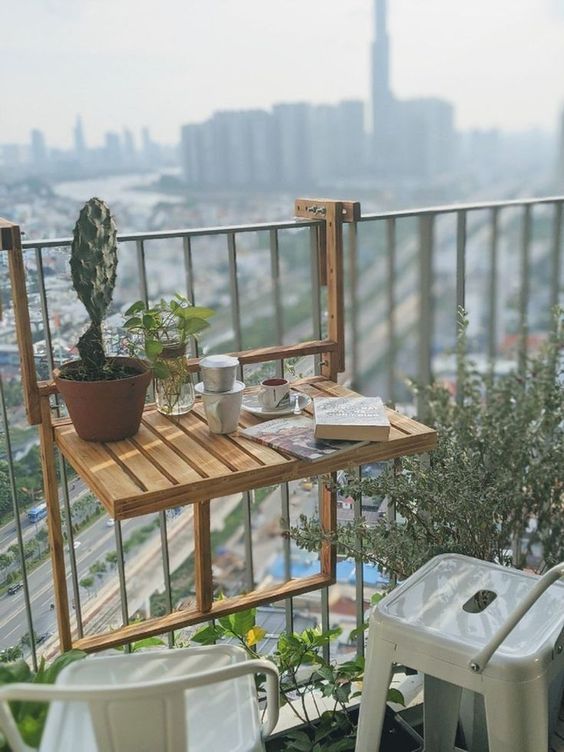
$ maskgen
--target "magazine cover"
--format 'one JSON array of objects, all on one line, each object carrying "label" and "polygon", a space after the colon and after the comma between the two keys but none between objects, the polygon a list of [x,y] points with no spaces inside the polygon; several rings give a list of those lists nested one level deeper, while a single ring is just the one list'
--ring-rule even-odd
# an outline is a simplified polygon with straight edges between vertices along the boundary
[{"label": "magazine cover", "polygon": [[312,418],[305,416],[297,416],[275,419],[247,428],[240,432],[241,435],[304,460],[313,461],[319,460],[335,454],[365,445],[368,441],[348,441],[321,439],[317,439],[314,434],[314,422]]}]

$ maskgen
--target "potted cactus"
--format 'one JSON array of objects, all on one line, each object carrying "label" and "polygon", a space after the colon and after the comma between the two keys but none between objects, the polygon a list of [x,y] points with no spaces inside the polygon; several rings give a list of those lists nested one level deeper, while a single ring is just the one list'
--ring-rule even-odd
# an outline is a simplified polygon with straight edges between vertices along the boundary
[{"label": "potted cactus", "polygon": [[133,435],[138,431],[144,404],[146,391],[152,376],[151,370],[140,360],[129,357],[109,357],[105,354],[102,332],[102,323],[112,299],[116,279],[117,259],[116,225],[107,204],[98,198],[92,198],[83,206],[74,229],[70,263],[73,286],[90,317],[90,325],[78,341],[79,360],[66,362],[53,374],[58,389],[64,399],[78,435],[88,441],[117,441]]}]

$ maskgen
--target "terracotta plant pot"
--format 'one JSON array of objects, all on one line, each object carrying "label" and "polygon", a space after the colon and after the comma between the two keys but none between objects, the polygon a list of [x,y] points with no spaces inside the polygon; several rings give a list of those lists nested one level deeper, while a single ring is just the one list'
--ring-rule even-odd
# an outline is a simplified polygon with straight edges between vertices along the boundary
[{"label": "terracotta plant pot", "polygon": [[108,442],[121,440],[134,435],[138,431],[143,410],[146,391],[152,378],[152,371],[143,363],[137,359],[125,357],[115,357],[108,360],[136,369],[138,374],[125,378],[100,381],[80,381],[62,378],[66,369],[73,367],[74,361],[63,364],[60,369],[54,369],[53,376],[57,387],[64,399],[71,419],[78,434],[83,440]]}]

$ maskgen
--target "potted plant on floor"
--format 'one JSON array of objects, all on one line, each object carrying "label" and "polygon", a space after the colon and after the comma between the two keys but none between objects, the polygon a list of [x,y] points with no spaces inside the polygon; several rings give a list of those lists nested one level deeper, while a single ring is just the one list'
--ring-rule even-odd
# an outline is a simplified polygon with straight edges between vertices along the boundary
[{"label": "potted plant on floor", "polygon": [[138,431],[146,393],[152,374],[148,366],[136,358],[106,356],[103,342],[102,323],[112,299],[116,279],[117,259],[116,226],[108,205],[98,198],[92,198],[83,206],[74,229],[70,263],[73,286],[90,317],[90,325],[78,341],[79,360],[69,361],[53,372],[55,383],[64,400],[78,435],[87,441],[117,441],[133,435]]},{"label": "potted plant on floor", "polygon": [[[190,339],[209,326],[208,319],[216,313],[212,309],[199,306],[193,306],[187,298],[178,293],[170,300],[161,299],[155,306],[149,306],[143,301],[136,301],[126,312],[127,319],[124,326],[130,335],[137,336],[141,343],[146,357],[151,364],[155,380],[155,396],[158,410],[167,415],[180,415],[189,411],[193,406],[195,397],[192,381],[186,358]],[[135,342],[131,341],[133,353],[135,350]]]}]

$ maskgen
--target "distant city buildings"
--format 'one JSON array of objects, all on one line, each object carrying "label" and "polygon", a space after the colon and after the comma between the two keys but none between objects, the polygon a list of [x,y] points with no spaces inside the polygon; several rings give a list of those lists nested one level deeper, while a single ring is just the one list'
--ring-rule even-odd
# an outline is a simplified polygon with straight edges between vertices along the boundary
[{"label": "distant city buildings", "polygon": [[387,0],[375,0],[375,33],[372,48],[371,130],[367,133],[365,125],[365,106],[361,100],[347,100],[334,104],[282,103],[274,105],[271,110],[222,111],[215,113],[203,123],[184,125],[181,131],[181,158],[185,182],[192,188],[238,188],[247,186],[282,188],[318,186],[361,178],[409,178],[430,179],[452,172],[457,154],[453,105],[436,97],[402,101],[395,98],[390,85],[390,45],[387,29]]},{"label": "distant city buildings", "polygon": [[272,110],[220,111],[215,113],[203,123],[184,125],[181,131],[181,150],[183,171],[186,183],[191,187],[219,188],[256,187],[290,187],[320,183],[331,179],[360,175],[364,167],[365,140],[364,123],[364,106],[361,101],[347,100],[334,105],[313,105],[305,103],[281,103],[273,106]]}]

